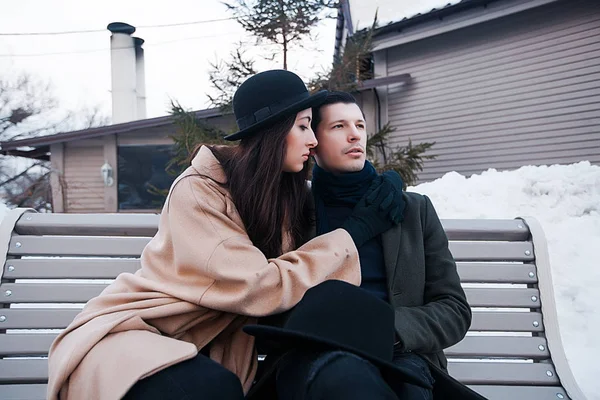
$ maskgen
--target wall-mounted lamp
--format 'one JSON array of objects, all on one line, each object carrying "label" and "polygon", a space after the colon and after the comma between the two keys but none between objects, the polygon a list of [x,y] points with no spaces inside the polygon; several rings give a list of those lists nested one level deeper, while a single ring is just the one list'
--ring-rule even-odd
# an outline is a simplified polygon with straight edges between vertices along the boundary
[{"label": "wall-mounted lamp", "polygon": [[113,185],[114,184],[113,171],[112,167],[107,163],[109,162],[106,162],[102,165],[101,170],[101,175],[102,175],[105,186],[109,187]]}]

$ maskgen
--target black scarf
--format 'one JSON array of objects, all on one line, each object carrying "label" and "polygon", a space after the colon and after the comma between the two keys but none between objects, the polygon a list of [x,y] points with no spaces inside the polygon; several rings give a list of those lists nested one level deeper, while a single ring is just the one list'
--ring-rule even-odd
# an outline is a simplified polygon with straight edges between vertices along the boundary
[{"label": "black scarf", "polygon": [[312,174],[312,191],[315,201],[317,228],[317,235],[321,235],[330,231],[325,206],[343,206],[354,207],[364,195],[367,191],[377,174],[376,170],[370,162],[366,160],[364,168],[360,171],[340,174],[336,175],[324,170],[315,164]]}]

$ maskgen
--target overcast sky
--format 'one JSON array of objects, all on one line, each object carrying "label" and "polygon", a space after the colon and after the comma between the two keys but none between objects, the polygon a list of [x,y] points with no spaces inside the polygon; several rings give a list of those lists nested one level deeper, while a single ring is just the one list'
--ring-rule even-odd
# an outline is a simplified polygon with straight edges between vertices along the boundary
[{"label": "overcast sky", "polygon": [[[146,0],[87,0],[20,0],[3,3],[0,15],[0,69],[3,77],[25,72],[51,83],[62,108],[75,110],[99,105],[106,115],[110,115],[110,32],[104,28],[111,22],[126,22],[139,28],[134,35],[145,39],[147,110],[148,117],[166,115],[170,98],[176,100],[187,108],[200,109],[209,106],[205,94],[210,90],[208,78],[209,62],[226,57],[238,40],[249,40],[249,35],[233,20],[172,27],[155,28],[142,26],[202,21],[232,17],[219,0],[172,0],[168,1]],[[317,71],[328,67],[332,59],[335,31],[335,19],[322,21],[315,30],[316,41],[305,41],[306,50],[294,49],[289,56],[289,68],[307,80]],[[410,0],[353,0],[356,6],[374,8],[384,6],[386,13],[380,15],[390,16],[389,5],[393,3],[409,14],[421,11],[413,6],[416,2],[426,11],[433,4],[444,4],[448,1],[428,0],[417,2]],[[1,33],[75,31],[79,30],[100,30],[100,32],[63,35],[25,36],[5,36]],[[258,70],[282,67],[281,56],[272,61],[260,60],[257,64]],[[265,45],[251,50],[254,55],[267,52],[272,46]],[[405,16],[399,14],[397,20]]]},{"label": "overcast sky", "polygon": [[[0,33],[15,32],[46,32],[101,29],[101,32],[64,35],[32,36],[0,36],[0,70],[4,76],[26,72],[51,82],[62,107],[72,109],[100,105],[110,115],[110,32],[104,28],[111,22],[118,21],[137,26],[165,24],[220,19],[230,17],[225,7],[218,0],[124,1],[108,0],[96,1],[59,0],[22,0],[4,3],[0,15]],[[170,98],[176,99],[188,108],[201,109],[208,106],[205,94],[210,89],[207,75],[210,61],[226,57],[236,42],[249,37],[234,20],[219,22],[160,28],[138,28],[135,35],[145,40],[146,77],[148,117],[165,115]],[[290,54],[289,69],[297,72],[304,78],[308,78],[312,70],[324,68],[331,62],[334,44],[335,20],[326,20],[314,31],[319,40],[307,43],[308,50],[295,50]],[[261,60],[257,65],[259,70],[281,67],[281,58],[270,61]],[[263,46],[253,53],[268,51],[271,46]]]}]

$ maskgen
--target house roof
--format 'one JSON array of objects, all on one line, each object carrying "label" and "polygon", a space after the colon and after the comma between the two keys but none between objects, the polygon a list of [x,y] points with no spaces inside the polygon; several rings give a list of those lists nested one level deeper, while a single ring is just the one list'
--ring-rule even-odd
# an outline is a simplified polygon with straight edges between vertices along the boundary
[{"label": "house roof", "polygon": [[419,19],[426,16],[431,17],[436,13],[442,10],[453,10],[456,5],[470,3],[477,0],[422,0],[418,1],[408,0],[347,0],[343,2],[345,9],[344,17],[349,24],[348,29],[350,34],[371,27],[376,13],[378,20],[378,26],[383,27],[400,22]]},{"label": "house roof", "polygon": [[380,24],[379,28],[375,32],[375,36],[381,35],[390,32],[397,31],[403,28],[435,19],[440,19],[446,16],[459,12],[480,6],[480,5],[489,3],[496,0],[456,0],[452,2],[440,2],[439,6],[425,10],[399,20],[391,21],[384,25]]},{"label": "house roof", "polygon": [[[341,43],[346,34],[353,35],[355,30],[363,32],[371,27],[376,11],[378,16],[378,27],[374,33],[374,52],[410,42],[445,33],[454,30],[481,23],[552,3],[560,0],[422,0],[418,2],[410,0],[343,0],[339,15],[342,21],[338,21],[336,28],[336,43],[334,49],[334,59],[338,58],[342,50]],[[420,7],[422,11],[415,11]]]},{"label": "house roof", "polygon": [[382,26],[375,31],[374,51],[379,51],[388,48],[419,40],[490,21],[534,8],[544,6],[560,0],[463,0],[443,7],[432,10],[425,14],[421,14]]},{"label": "house roof", "polygon": [[424,0],[416,2],[411,0],[342,0],[338,15],[338,19],[336,27],[336,40],[334,48],[334,60],[343,52],[342,45],[345,33],[351,36],[356,32],[368,30],[372,25],[375,15],[377,15],[378,27],[374,33],[375,37],[391,32],[398,31],[406,27],[449,15],[466,9],[475,7],[484,3],[486,4],[497,0]]},{"label": "house roof", "polygon": [[[39,159],[48,159],[49,146],[53,144],[102,137],[108,135],[119,134],[173,124],[173,120],[171,116],[163,116],[154,118],[140,120],[94,128],[58,133],[56,134],[10,141],[0,142],[0,154],[18,156]],[[412,77],[408,74],[400,74],[380,78],[367,80],[360,82],[355,90],[360,91],[372,89],[376,87],[397,83],[401,83],[409,81]],[[216,117],[224,114],[219,108],[212,108],[203,110],[195,111],[196,118],[201,119]]]},{"label": "house roof", "polygon": [[[171,116],[158,117],[99,127],[67,132],[63,132],[51,135],[29,138],[11,141],[0,142],[0,148],[3,154],[9,153],[16,155],[24,155],[19,149],[27,147],[39,148],[48,146],[52,144],[99,137],[115,134],[119,134],[144,129],[173,124],[173,120]],[[217,108],[201,110],[195,112],[196,118],[208,118],[222,115],[222,112]],[[17,154],[15,152],[22,153]]]}]

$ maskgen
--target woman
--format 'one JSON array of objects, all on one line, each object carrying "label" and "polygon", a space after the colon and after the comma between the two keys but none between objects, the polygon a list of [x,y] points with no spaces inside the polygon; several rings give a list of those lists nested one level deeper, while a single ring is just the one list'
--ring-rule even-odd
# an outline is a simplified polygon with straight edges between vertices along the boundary
[{"label": "woman", "polygon": [[239,131],[226,139],[242,141],[236,148],[201,147],[188,168],[173,184],[162,211],[158,231],[142,253],[140,270],[133,274],[121,274],[99,297],[92,299],[70,325],[55,341],[50,349],[48,399],[177,399],[198,398],[241,399],[251,386],[256,372],[257,360],[253,339],[241,331],[244,325],[256,322],[256,318],[288,310],[300,300],[307,289],[329,279],[342,280],[356,285],[360,284],[360,268],[354,239],[386,230],[394,204],[371,204],[360,208],[360,216],[347,226],[303,243],[303,236],[308,224],[306,210],[307,189],[305,183],[308,155],[317,142],[310,127],[311,107],[323,101],[325,92],[310,96],[300,78],[288,71],[268,71],[249,78],[236,92],[233,104]]}]

